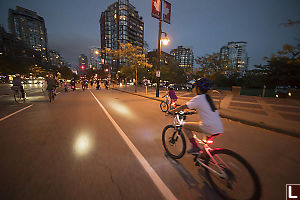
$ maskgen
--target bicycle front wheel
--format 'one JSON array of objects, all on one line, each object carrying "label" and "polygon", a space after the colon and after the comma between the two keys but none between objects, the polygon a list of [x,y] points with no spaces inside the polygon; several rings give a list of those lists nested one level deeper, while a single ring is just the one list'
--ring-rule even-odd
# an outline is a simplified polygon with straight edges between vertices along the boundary
[{"label": "bicycle front wheel", "polygon": [[23,97],[22,99],[22,95],[21,91],[16,91],[15,90],[14,95],[15,102],[19,103],[23,103],[24,101]]},{"label": "bicycle front wheel", "polygon": [[[211,169],[206,168],[206,172],[208,179],[212,186],[219,194],[219,195],[225,199],[234,200],[244,199],[245,200],[255,200],[260,198],[261,194],[261,187],[259,179],[256,173],[249,163],[243,158],[238,154],[230,150],[226,149],[217,149],[210,152],[212,156],[220,167],[221,171],[209,156],[205,163],[211,168]],[[211,170],[212,169],[225,175],[222,177]]]},{"label": "bicycle front wheel", "polygon": [[17,92],[15,92],[14,95],[15,102],[20,103],[21,101],[21,97],[19,93]]},{"label": "bicycle front wheel", "polygon": [[50,89],[48,93],[49,101],[50,102],[52,102],[52,93]]},{"label": "bicycle front wheel", "polygon": [[168,125],[163,129],[162,136],[162,140],[164,148],[166,152],[170,157],[174,159],[178,159],[182,157],[185,153],[186,149],[186,143],[185,138],[183,134],[180,130],[176,129],[176,127],[172,125]]},{"label": "bicycle front wheel", "polygon": [[168,104],[166,102],[162,101],[160,105],[160,107],[163,112],[167,112],[169,108]]}]

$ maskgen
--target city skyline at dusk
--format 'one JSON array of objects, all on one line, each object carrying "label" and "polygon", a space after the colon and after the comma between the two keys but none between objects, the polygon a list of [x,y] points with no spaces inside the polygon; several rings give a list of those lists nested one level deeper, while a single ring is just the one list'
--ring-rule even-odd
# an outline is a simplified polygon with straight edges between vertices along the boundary
[{"label": "city skyline at dusk", "polygon": [[[246,41],[250,67],[264,63],[263,58],[279,51],[284,44],[296,45],[298,41],[300,33],[300,24],[296,24],[292,26],[284,26],[290,20],[295,21],[299,21],[300,15],[297,9],[300,5],[299,1],[294,0],[288,1],[279,0],[273,1],[235,1],[231,0],[226,2],[210,1],[196,1],[182,2],[168,1],[172,4],[171,19],[171,24],[163,23],[162,28],[168,35],[170,42],[168,46],[163,46],[162,50],[167,52],[180,46],[190,47],[193,49],[195,58],[219,51],[221,47],[232,41]],[[72,66],[76,68],[78,56],[82,53],[88,56],[88,49],[92,46],[100,46],[100,27],[99,20],[102,12],[115,1],[107,0],[99,2],[95,1],[90,1],[83,4],[82,1],[73,1],[72,4],[65,1],[61,1],[41,2],[32,0],[28,1],[2,1],[0,4],[1,9],[0,22],[8,32],[7,21],[9,8],[14,9],[19,6],[32,10],[45,19],[48,37],[48,48],[59,51],[67,62],[71,62]],[[158,28],[158,20],[151,16],[151,1],[143,1],[131,0],[130,3],[135,6],[144,22],[144,39],[149,45],[150,50],[157,48]]]}]

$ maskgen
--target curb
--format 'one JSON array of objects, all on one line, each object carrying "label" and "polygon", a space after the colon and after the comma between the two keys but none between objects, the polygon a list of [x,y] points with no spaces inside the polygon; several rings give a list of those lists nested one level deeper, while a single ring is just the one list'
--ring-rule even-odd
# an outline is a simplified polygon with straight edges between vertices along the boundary
[{"label": "curb", "polygon": [[[276,127],[271,126],[266,124],[262,124],[245,120],[235,117],[224,114],[221,113],[221,110],[220,112],[220,116],[223,118],[229,119],[235,121],[237,121],[244,124],[249,125],[256,127],[263,128],[267,130],[274,131],[279,133],[288,135],[293,137],[300,138],[300,135],[296,133],[293,131],[286,130]],[[138,96],[145,98],[162,102],[163,101],[156,98],[149,97],[131,92],[126,91],[119,89],[113,88],[111,89],[126,93]]]},{"label": "curb", "polygon": [[142,97],[154,100],[161,102],[164,100],[160,100],[156,98],[149,97],[135,93],[122,90],[121,89],[111,88],[111,89],[119,91],[130,94]]},{"label": "curb", "polygon": [[268,130],[277,132],[283,134],[298,138],[300,138],[299,134],[298,134],[293,131],[286,130],[276,127],[275,127],[265,124],[258,123],[249,121],[234,117],[224,114],[220,113],[220,116],[223,118],[229,119],[235,121],[248,125],[261,128]]}]

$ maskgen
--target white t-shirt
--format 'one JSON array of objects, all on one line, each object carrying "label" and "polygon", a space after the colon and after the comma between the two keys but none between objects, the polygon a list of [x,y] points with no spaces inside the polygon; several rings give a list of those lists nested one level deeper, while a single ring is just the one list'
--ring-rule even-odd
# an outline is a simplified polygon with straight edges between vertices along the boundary
[{"label": "white t-shirt", "polygon": [[201,126],[200,124],[201,129],[207,133],[213,134],[222,133],[224,132],[223,126],[218,110],[215,110],[215,112],[213,112],[206,98],[205,94],[201,94],[203,95],[198,95],[193,98],[188,102],[186,104],[189,109],[196,109],[197,112],[202,121]]}]

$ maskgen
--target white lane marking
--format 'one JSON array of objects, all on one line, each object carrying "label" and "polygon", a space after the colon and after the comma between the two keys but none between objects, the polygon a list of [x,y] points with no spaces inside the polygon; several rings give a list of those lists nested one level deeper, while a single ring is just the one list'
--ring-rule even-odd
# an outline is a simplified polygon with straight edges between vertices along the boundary
[{"label": "white lane marking", "polygon": [[126,143],[130,149],[136,157],[142,166],[148,174],[156,186],[165,198],[167,199],[178,200],[175,196],[171,191],[161,179],[155,171],[150,165],[147,161],[134,145],[120,127],[111,116],[105,108],[90,90],[89,90],[95,99],[106,115],[110,120],[120,135]]},{"label": "white lane marking", "polygon": [[19,110],[4,117],[0,119],[0,122],[18,113],[24,110],[26,110],[26,109],[31,107],[32,106],[34,105],[30,105],[28,106],[23,108]]}]

